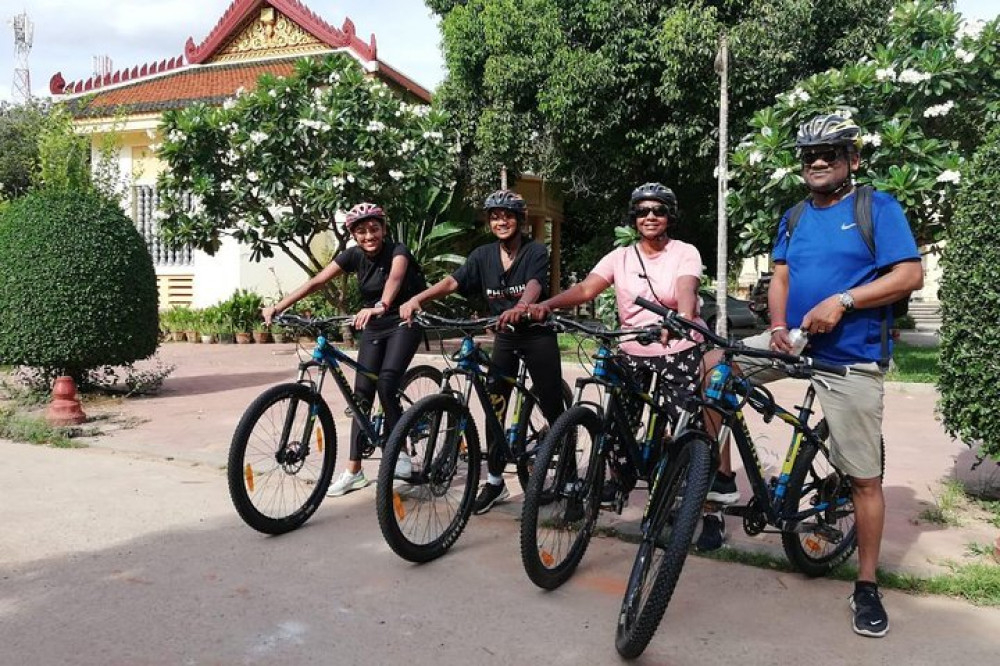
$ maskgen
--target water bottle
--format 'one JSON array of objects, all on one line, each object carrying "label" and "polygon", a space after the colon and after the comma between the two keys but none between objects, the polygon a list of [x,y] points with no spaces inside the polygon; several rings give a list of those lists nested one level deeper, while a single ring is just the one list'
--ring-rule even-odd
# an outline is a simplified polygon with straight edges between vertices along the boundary
[{"label": "water bottle", "polygon": [[791,347],[790,353],[794,355],[800,355],[808,343],[808,333],[800,328],[795,328],[790,331],[789,332],[788,336]]},{"label": "water bottle", "polygon": [[606,364],[606,359],[611,355],[607,348],[602,346],[597,352],[593,372],[593,376],[596,378],[606,378],[608,374],[608,370]]}]

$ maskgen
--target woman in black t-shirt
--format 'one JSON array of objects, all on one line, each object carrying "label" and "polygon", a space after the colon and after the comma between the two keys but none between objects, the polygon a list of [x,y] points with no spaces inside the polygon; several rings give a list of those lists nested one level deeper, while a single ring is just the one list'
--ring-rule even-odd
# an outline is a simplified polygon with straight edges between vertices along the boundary
[{"label": "woman in black t-shirt", "polygon": [[[526,216],[526,204],[521,196],[511,191],[501,190],[489,195],[484,205],[491,230],[498,241],[475,249],[457,271],[400,306],[400,315],[407,321],[427,302],[457,291],[467,294],[480,293],[486,297],[492,315],[500,315],[515,309],[519,313],[546,295],[548,290],[549,259],[545,246],[521,235],[520,227]],[[555,333],[551,329],[517,324],[512,331],[497,331],[491,361],[503,375],[514,375],[517,370],[517,351],[523,354],[543,414],[550,424],[564,411],[560,354]],[[488,439],[488,478],[481,488],[473,509],[476,514],[487,513],[493,505],[509,496],[502,477],[505,464],[501,447]],[[490,381],[490,390],[496,400],[498,416],[502,419],[512,388],[505,382]],[[520,319],[508,315],[505,319]]]},{"label": "woman in black t-shirt", "polygon": [[[292,306],[303,297],[322,288],[327,281],[342,273],[356,273],[364,306],[355,316],[354,327],[362,330],[357,360],[364,367],[378,374],[377,384],[359,372],[355,379],[355,392],[359,400],[370,404],[377,391],[385,412],[385,432],[391,431],[401,415],[401,406],[397,396],[403,374],[409,365],[421,339],[420,332],[409,327],[402,327],[398,304],[410,298],[426,286],[423,276],[408,249],[402,244],[386,240],[386,225],[384,211],[376,204],[360,203],[348,211],[346,225],[358,244],[337,255],[328,266],[273,307],[261,311],[267,324],[273,316]],[[361,466],[362,434],[356,423],[352,422],[350,456],[347,468],[329,488],[328,496],[338,496],[365,487],[369,482]],[[399,474],[409,476],[409,460],[402,455],[396,469]]]}]

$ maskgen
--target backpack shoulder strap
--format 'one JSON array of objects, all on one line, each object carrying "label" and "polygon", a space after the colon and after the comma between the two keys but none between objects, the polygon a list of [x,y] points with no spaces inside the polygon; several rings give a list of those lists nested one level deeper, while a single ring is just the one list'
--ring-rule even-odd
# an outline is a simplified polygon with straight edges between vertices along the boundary
[{"label": "backpack shoulder strap", "polygon": [[876,257],[876,252],[873,227],[873,188],[867,185],[858,187],[855,193],[855,203],[854,214],[856,223],[864,241],[873,257]]},{"label": "backpack shoulder strap", "polygon": [[799,202],[790,210],[786,224],[786,238],[790,239],[794,230],[803,214],[806,206],[811,199],[807,198]]}]

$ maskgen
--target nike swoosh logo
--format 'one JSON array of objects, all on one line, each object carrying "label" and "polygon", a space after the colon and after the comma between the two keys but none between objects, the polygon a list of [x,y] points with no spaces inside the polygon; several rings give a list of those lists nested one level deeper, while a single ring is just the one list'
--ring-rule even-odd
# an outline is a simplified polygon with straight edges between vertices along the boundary
[{"label": "nike swoosh logo", "polygon": [[875,626],[880,624],[881,622],[877,620],[878,621],[871,621],[868,623],[872,626]]},{"label": "nike swoosh logo", "polygon": [[851,228],[856,227],[856,223],[852,223],[847,225],[843,224],[841,226],[841,230],[847,230]]}]

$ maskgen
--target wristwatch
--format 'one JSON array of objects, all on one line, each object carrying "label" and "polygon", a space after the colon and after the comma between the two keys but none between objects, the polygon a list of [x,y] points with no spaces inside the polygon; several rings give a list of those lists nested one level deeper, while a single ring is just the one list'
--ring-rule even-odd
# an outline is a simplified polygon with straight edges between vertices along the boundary
[{"label": "wristwatch", "polygon": [[385,313],[388,309],[388,307],[383,301],[379,300],[374,304],[373,308],[377,309],[381,307],[381,308]]},{"label": "wristwatch", "polygon": [[853,311],[855,308],[855,302],[854,298],[848,290],[839,294],[839,303],[844,309],[845,313]]}]

